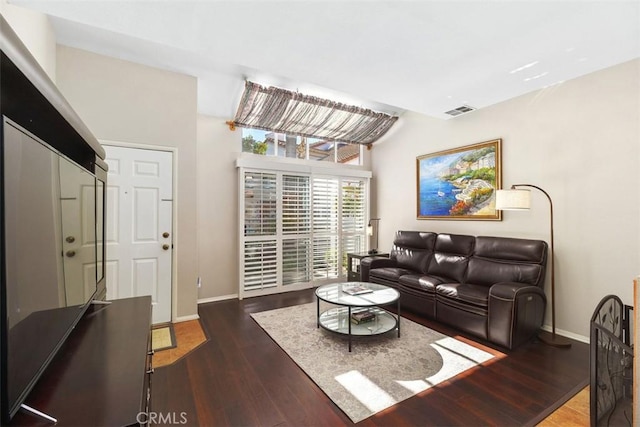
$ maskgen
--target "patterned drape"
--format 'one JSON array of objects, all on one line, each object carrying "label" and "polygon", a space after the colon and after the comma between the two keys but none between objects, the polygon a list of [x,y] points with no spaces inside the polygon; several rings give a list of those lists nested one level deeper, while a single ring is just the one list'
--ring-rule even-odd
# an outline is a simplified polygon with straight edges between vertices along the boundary
[{"label": "patterned drape", "polygon": [[234,120],[235,126],[254,128],[293,135],[319,138],[339,142],[366,144],[373,143],[386,133],[398,118],[390,115],[355,106],[347,105],[274,87],[266,87],[247,81],[243,95]]}]

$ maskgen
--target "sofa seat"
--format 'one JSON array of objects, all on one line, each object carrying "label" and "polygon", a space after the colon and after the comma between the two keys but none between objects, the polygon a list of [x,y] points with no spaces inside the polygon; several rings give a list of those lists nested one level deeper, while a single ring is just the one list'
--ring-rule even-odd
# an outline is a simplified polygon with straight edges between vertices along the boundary
[{"label": "sofa seat", "polygon": [[451,300],[458,301],[486,308],[488,307],[489,291],[489,287],[470,284],[452,283],[447,283],[445,284],[441,284],[436,287],[436,292],[444,298]]},{"label": "sofa seat", "polygon": [[406,274],[398,277],[399,286],[407,290],[413,289],[428,293],[435,293],[436,289],[436,286],[442,284],[442,279],[432,276],[423,275],[415,274]]},{"label": "sofa seat", "polygon": [[487,339],[487,323],[489,292],[489,287],[468,284],[452,283],[440,285],[436,287],[436,292],[438,296],[436,303],[436,311],[438,320],[460,329],[478,336],[483,339]]},{"label": "sofa seat", "polygon": [[397,283],[400,277],[405,275],[409,275],[415,272],[414,271],[404,268],[385,267],[387,268],[378,268],[373,272],[371,273],[373,277],[384,280],[391,281]]},{"label": "sofa seat", "polygon": [[436,277],[419,274],[409,274],[401,276],[398,280],[398,289],[400,292],[400,301],[403,309],[424,314],[429,317],[435,317],[435,287],[443,281]]},{"label": "sofa seat", "polygon": [[459,235],[418,231],[397,231],[389,258],[368,257],[361,260],[361,280],[383,284],[399,289],[402,310],[409,310],[454,327],[491,342],[510,349],[517,347],[535,336],[542,325],[546,304],[544,285],[547,250],[547,245],[545,241],[496,237]]}]

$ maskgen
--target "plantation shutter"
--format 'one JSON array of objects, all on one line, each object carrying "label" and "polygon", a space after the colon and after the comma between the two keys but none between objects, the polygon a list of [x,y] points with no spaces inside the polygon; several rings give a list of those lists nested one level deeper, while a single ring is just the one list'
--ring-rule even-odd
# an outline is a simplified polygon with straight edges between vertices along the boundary
[{"label": "plantation shutter", "polygon": [[342,227],[342,267],[347,270],[347,253],[360,253],[366,250],[365,234],[364,234],[366,218],[366,192],[365,181],[361,179],[343,179],[341,183],[342,211],[341,219]]},{"label": "plantation shutter", "polygon": [[337,278],[339,274],[338,261],[339,255],[338,239],[339,233],[339,180],[336,178],[329,178],[319,177],[313,179],[313,266],[314,278]]},{"label": "plantation shutter", "polygon": [[310,242],[310,238],[302,238],[300,239],[287,239],[283,240],[283,248],[282,252],[283,262],[282,266],[283,272],[283,285],[290,285],[296,283],[303,283],[311,281]]},{"label": "plantation shutter", "polygon": [[244,223],[244,236],[275,235],[276,231],[277,200],[276,187],[276,174],[270,173],[250,172],[246,172],[244,178],[244,196],[245,200]]},{"label": "plantation shutter", "polygon": [[276,173],[246,172],[244,176],[244,235],[258,240],[248,240],[244,242],[243,276],[244,290],[252,290],[277,287],[277,242],[275,238],[277,221],[277,210]]},{"label": "plantation shutter", "polygon": [[363,172],[357,172],[352,176],[337,176],[325,173],[326,168],[322,168],[322,175],[298,168],[283,170],[254,167],[247,169],[240,166],[240,190],[240,275],[239,298],[308,288],[324,283],[344,279],[346,275],[346,253],[366,250],[366,224],[368,205],[368,177],[362,178]]},{"label": "plantation shutter", "polygon": [[308,176],[283,175],[282,184],[282,230],[283,234],[296,234],[309,233],[311,220],[310,197],[310,181]]},{"label": "plantation shutter", "polygon": [[306,176],[282,174],[282,232],[284,236],[282,244],[282,282],[285,286],[297,283],[306,283],[311,281],[311,243],[310,239],[311,221],[310,178]]},{"label": "plantation shutter", "polygon": [[277,242],[274,240],[251,242],[246,242],[244,248],[244,291],[269,288],[277,287]]}]

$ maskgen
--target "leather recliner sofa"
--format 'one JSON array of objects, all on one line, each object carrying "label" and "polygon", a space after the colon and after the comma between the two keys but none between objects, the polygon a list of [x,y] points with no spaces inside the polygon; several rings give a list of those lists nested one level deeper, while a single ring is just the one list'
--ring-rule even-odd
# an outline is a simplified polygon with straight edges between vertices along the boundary
[{"label": "leather recliner sofa", "polygon": [[377,257],[365,257],[361,263],[361,281],[387,285],[400,291],[401,307],[436,320],[498,345],[512,349],[531,339],[542,326],[546,305],[544,285],[547,250],[546,242],[537,240],[461,235],[416,231],[397,231],[389,258]]}]

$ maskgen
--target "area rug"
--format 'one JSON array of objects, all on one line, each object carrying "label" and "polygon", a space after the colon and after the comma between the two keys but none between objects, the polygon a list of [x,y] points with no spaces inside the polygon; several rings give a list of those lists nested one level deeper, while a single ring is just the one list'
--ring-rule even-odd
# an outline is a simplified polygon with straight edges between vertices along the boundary
[{"label": "area rug", "polygon": [[152,349],[155,351],[159,351],[174,348],[176,347],[176,339],[172,324],[167,326],[160,327],[158,328],[152,329]]},{"label": "area rug", "polygon": [[394,331],[376,337],[360,337],[353,340],[352,353],[348,352],[347,338],[316,327],[316,302],[251,314],[253,318],[294,361],[355,424],[376,413],[493,358],[491,354],[404,318],[401,319],[401,337]]}]

